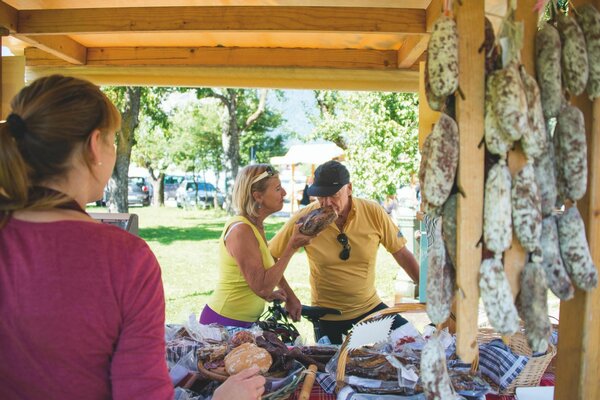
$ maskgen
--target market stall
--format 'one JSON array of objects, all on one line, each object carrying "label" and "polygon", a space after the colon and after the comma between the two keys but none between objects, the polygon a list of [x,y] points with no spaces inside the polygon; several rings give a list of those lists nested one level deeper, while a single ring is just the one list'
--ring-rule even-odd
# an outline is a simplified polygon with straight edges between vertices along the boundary
[{"label": "market stall", "polygon": [[[295,1],[236,3],[227,2],[131,1],[125,8],[116,1],[88,1],[84,10],[75,1],[61,0],[43,2],[10,0],[0,4],[0,23],[3,35],[2,42],[22,51],[13,59],[2,57],[2,111],[6,112],[6,102],[26,80],[54,72],[84,77],[101,84],[277,87],[417,91],[421,81],[420,122],[422,143],[440,117],[428,108],[425,93],[425,52],[434,24],[444,11],[454,17],[458,38],[458,89],[454,113],[459,141],[456,178],[458,192],[456,214],[456,352],[463,362],[472,363],[479,354],[478,337],[479,274],[482,263],[482,233],[484,228],[485,147],[482,143],[485,121],[485,21],[486,14],[504,16],[506,1],[455,1],[451,8],[442,0],[382,1],[327,1],[314,6]],[[600,323],[595,317],[600,311],[600,290],[575,288],[573,299],[562,302],[556,363],[556,399],[599,399]],[[569,95],[568,102],[582,111],[587,145],[587,191],[575,204],[584,223],[592,259],[597,266],[600,262],[600,115],[600,103],[585,93]],[[533,11],[540,1],[522,0],[516,4],[514,20],[524,24],[520,60],[529,76],[536,76],[534,36],[537,30],[537,13]],[[504,267],[513,298],[520,292],[519,277],[525,265],[526,251],[514,237],[504,255]],[[512,176],[526,164],[521,147],[508,151],[507,163]],[[592,4],[599,10],[600,1],[573,0],[574,5]]]}]

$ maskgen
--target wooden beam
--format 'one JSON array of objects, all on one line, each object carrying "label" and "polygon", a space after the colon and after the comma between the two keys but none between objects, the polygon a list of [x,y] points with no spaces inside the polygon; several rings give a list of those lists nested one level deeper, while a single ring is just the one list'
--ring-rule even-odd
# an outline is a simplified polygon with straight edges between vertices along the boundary
[{"label": "wooden beam", "polygon": [[[430,0],[404,0],[400,1],[380,0],[128,0],[126,3],[122,0],[85,0],[85,6],[89,8],[108,7],[152,7],[175,6],[186,6],[192,3],[196,6],[258,6],[267,4],[277,6],[320,6],[343,7],[378,7],[401,8],[416,8],[425,9]],[[81,8],[82,0],[18,0],[20,9],[58,9]]]},{"label": "wooden beam", "polygon": [[169,32],[210,31],[269,31],[302,32],[370,32],[425,33],[425,9],[399,9],[350,7],[346,8],[332,7],[292,7],[270,6],[240,7],[223,6],[221,7],[157,7],[135,8],[106,8],[55,10],[25,10],[19,11],[18,33],[29,35],[40,34],[77,34],[111,32]]},{"label": "wooden beam", "polygon": [[429,35],[409,35],[398,52],[398,68],[409,68],[415,64],[420,58],[426,50],[429,39]]},{"label": "wooden beam", "polygon": [[7,29],[11,33],[16,32],[18,24],[18,11],[14,8],[4,2],[0,2],[0,27]]},{"label": "wooden beam", "polygon": [[[179,48],[143,47],[121,48],[89,48],[87,54],[87,66],[149,66],[153,65],[176,66],[225,66],[248,67],[289,67],[355,69],[382,70],[393,70],[398,68],[395,50],[384,51],[363,49],[296,49],[274,48],[234,48],[212,47]],[[61,65],[60,61],[37,49],[30,48],[25,51],[28,66]]]},{"label": "wooden beam", "polygon": [[67,36],[62,35],[34,36],[15,34],[14,37],[34,46],[37,48],[53,55],[72,64],[86,65],[87,51],[86,47]]},{"label": "wooden beam", "polygon": [[407,70],[359,70],[324,68],[247,67],[243,68],[227,67],[157,66],[116,67],[110,66],[70,66],[61,61],[60,65],[44,67],[26,67],[26,81],[30,81],[39,77],[56,73],[87,79],[101,85],[216,87],[238,87],[300,89],[359,90],[380,91],[413,92],[418,91],[418,72]]},{"label": "wooden beam", "polygon": [[443,11],[443,0],[432,0],[426,10],[426,15],[425,30],[430,33],[432,31],[433,25],[438,18],[442,15]]},{"label": "wooden beam", "polygon": [[482,254],[480,244],[483,225],[484,165],[484,149],[480,144],[483,134],[485,77],[484,72],[484,55],[479,49],[484,39],[484,1],[463,1],[461,6],[455,2],[455,12],[458,29],[459,43],[459,83],[465,99],[457,96],[456,105],[456,117],[459,128],[460,151],[458,170],[458,183],[463,195],[458,197],[457,222],[457,337],[456,346],[459,357],[466,362],[472,362],[478,352],[477,340],[478,328],[477,320],[479,301],[479,272]]}]

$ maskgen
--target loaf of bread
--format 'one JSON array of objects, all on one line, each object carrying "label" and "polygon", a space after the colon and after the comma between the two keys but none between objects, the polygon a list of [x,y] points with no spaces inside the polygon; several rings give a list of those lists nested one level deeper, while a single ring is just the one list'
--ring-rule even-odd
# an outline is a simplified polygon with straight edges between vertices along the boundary
[{"label": "loaf of bread", "polygon": [[317,234],[323,230],[329,225],[337,219],[337,214],[335,210],[330,206],[326,206],[314,210],[310,212],[298,221],[303,223],[299,230],[302,234],[312,236]]},{"label": "loaf of bread", "polygon": [[259,347],[252,343],[244,343],[229,352],[225,358],[225,369],[229,375],[233,375],[253,366],[259,367],[261,373],[266,373],[272,365],[272,356],[264,349]]}]

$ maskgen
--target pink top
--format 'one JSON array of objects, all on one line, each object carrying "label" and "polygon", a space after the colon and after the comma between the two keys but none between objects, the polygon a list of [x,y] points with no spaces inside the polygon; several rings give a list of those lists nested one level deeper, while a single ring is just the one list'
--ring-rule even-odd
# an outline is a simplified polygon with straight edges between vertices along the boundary
[{"label": "pink top", "polygon": [[173,389],[166,367],[164,329],[164,296],[159,265],[154,255],[144,241],[114,226],[82,221],[63,221],[47,223],[34,223],[11,219],[0,233],[0,399],[173,399]]}]

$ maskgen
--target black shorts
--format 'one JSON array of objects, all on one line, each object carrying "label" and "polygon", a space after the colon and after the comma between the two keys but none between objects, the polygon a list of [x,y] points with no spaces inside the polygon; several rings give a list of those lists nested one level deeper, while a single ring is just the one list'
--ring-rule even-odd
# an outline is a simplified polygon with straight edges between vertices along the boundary
[{"label": "black shorts", "polygon": [[[350,320],[329,321],[325,320],[319,320],[320,337],[328,336],[332,344],[342,344],[342,335],[347,333],[355,324],[364,318],[378,311],[389,308],[386,304],[382,302],[378,305],[366,313],[360,316]],[[409,322],[397,313],[392,324],[392,329],[395,329]]]}]

